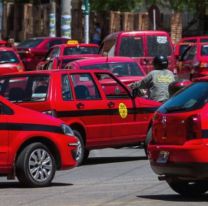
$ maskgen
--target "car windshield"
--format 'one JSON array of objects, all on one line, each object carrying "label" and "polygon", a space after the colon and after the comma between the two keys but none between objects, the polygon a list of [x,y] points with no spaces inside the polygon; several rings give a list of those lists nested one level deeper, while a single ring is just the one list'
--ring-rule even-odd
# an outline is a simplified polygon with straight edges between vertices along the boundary
[{"label": "car windshield", "polygon": [[162,113],[168,113],[182,111],[189,111],[198,109],[208,102],[208,82],[197,82],[192,84],[186,88],[183,89],[162,105],[159,109]]},{"label": "car windshield", "polygon": [[144,76],[143,72],[142,72],[137,63],[133,62],[124,62],[112,63],[108,62],[110,63],[96,64],[84,66],[81,66],[81,69],[86,69],[84,70],[91,69],[95,69],[108,70],[112,71],[114,75],[119,76]]},{"label": "car windshield", "polygon": [[0,64],[9,63],[19,63],[19,61],[16,55],[13,51],[0,51]]},{"label": "car windshield", "polygon": [[96,47],[85,47],[79,46],[81,47],[75,46],[77,47],[66,47],[64,50],[64,55],[68,55],[81,54],[97,54],[98,52],[98,48]]},{"label": "car windshield", "polygon": [[147,43],[148,55],[153,57],[159,55],[166,56],[170,56],[172,52],[171,45],[170,47],[170,42],[169,42],[167,37],[165,36],[148,36],[147,39]]},{"label": "car windshield", "polygon": [[30,102],[45,101],[47,97],[47,94],[49,82],[49,77],[48,75],[44,75],[38,74],[40,75],[22,76],[16,76],[10,77],[0,78],[0,95],[1,95],[9,100],[13,102]]},{"label": "car windshield", "polygon": [[18,45],[17,44],[17,48],[33,48],[40,44],[43,40],[44,39],[30,39],[26,40],[22,42]]}]

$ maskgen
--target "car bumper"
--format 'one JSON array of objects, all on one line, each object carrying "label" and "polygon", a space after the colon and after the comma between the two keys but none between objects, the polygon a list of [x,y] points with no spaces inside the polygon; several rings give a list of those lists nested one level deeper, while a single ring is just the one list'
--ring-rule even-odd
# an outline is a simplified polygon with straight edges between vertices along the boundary
[{"label": "car bumper", "polygon": [[168,176],[166,177],[173,176],[182,178],[195,179],[208,179],[208,146],[205,144],[195,144],[197,145],[167,146],[149,145],[148,150],[148,156],[150,163],[151,167],[155,173],[161,176]]}]

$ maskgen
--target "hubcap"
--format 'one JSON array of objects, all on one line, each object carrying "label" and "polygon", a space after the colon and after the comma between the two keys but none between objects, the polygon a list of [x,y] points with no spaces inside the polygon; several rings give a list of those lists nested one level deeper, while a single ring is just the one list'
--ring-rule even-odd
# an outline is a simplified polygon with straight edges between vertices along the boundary
[{"label": "hubcap", "polygon": [[80,159],[82,151],[82,146],[80,141],[78,141],[77,144],[76,157],[77,162],[79,159]]},{"label": "hubcap", "polygon": [[51,174],[52,170],[52,161],[51,157],[47,151],[43,149],[35,149],[30,156],[29,161],[29,171],[33,179],[38,182],[42,182],[48,179],[48,178]]}]

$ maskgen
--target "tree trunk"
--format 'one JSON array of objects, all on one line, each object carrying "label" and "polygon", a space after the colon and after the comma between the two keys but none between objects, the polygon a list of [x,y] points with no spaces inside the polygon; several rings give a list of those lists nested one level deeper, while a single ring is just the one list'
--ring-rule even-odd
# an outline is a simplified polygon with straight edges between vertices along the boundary
[{"label": "tree trunk", "polygon": [[180,12],[176,12],[176,11],[172,14],[171,21],[171,36],[173,43],[176,43],[181,39],[182,35],[182,13]]}]

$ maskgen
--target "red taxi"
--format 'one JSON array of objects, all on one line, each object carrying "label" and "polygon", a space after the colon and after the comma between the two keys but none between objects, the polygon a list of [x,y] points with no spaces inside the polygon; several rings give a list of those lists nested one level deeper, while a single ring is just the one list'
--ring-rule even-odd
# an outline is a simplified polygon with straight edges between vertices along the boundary
[{"label": "red taxi", "polygon": [[1,134],[0,143],[0,175],[5,176],[9,179],[14,179],[16,175],[18,179],[22,184],[27,186],[38,187],[46,186],[50,184],[54,177],[56,170],[70,169],[76,166],[75,154],[76,152],[77,139],[74,135],[70,127],[66,125],[61,121],[44,114],[21,107],[10,102],[2,97],[0,97],[0,136]]},{"label": "red taxi", "polygon": [[145,75],[145,73],[141,66],[134,60],[132,58],[126,57],[96,57],[98,58],[84,59],[75,61],[68,63],[65,67],[65,69],[84,69],[82,70],[95,69],[108,70],[110,71],[116,76],[125,84],[127,85],[131,83],[136,81],[140,81]]},{"label": "red taxi", "polygon": [[80,55],[80,59],[82,56],[89,55],[98,54],[98,48],[99,48],[97,44],[91,44],[79,43],[76,41],[69,40],[67,44],[56,45],[51,48],[42,61],[39,62],[36,68],[39,70],[44,67],[47,63],[57,57],[70,56],[73,58],[74,55],[74,58],[78,58],[78,55]]},{"label": "red taxi", "polygon": [[24,41],[17,45],[16,48],[22,60],[25,65],[26,70],[34,70],[36,69],[36,65],[42,60],[48,51],[51,47],[58,44],[62,44],[66,43],[69,39],[68,38],[58,37],[38,37],[34,38],[31,38]]},{"label": "red taxi", "polygon": [[24,65],[18,54],[13,48],[7,47],[0,47],[0,75],[8,73],[21,72],[25,70]]},{"label": "red taxi", "polygon": [[22,74],[10,75],[5,75],[0,78],[1,89],[0,94],[11,101],[23,106],[45,113],[50,114],[61,119],[73,129],[74,133],[79,139],[79,144],[76,159],[80,165],[88,156],[90,150],[109,147],[118,147],[130,145],[138,145],[145,140],[147,129],[152,116],[154,112],[161,103],[139,97],[133,96],[127,87],[116,78],[111,72],[96,70],[49,70],[34,72],[26,72]]},{"label": "red taxi", "polygon": [[183,78],[187,78],[191,79],[200,77],[207,76],[208,74],[208,43],[195,43],[197,44],[192,44],[188,46],[188,47],[184,52],[182,56],[179,61],[178,74],[179,77]]},{"label": "red taxi", "polygon": [[166,180],[171,188],[178,193],[184,196],[198,196],[208,191],[208,172],[207,174],[208,166],[208,121],[207,123],[208,115],[208,78],[203,78],[201,79],[182,90],[162,105],[153,116],[152,126],[149,131],[147,136],[151,138],[148,148],[148,155],[151,166],[154,172],[158,175],[160,180]]}]

